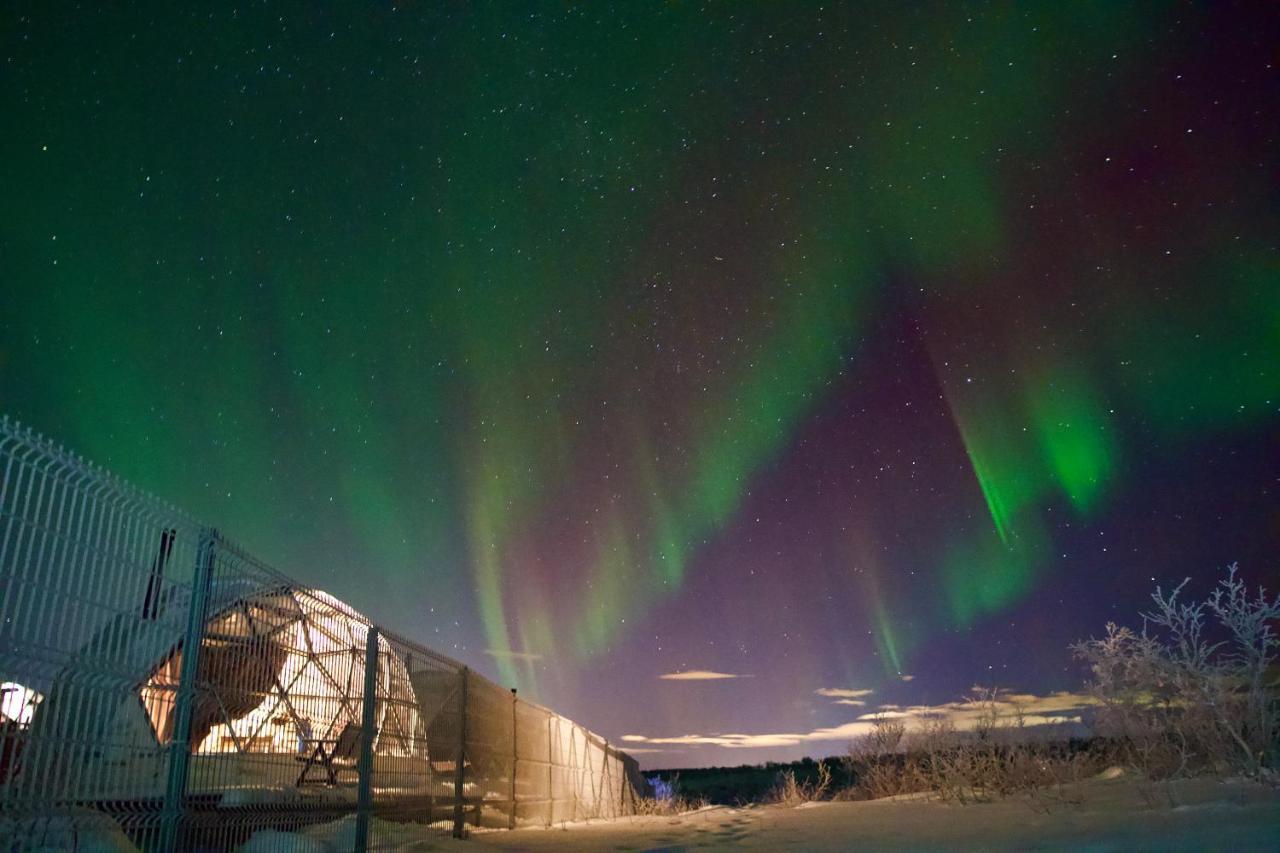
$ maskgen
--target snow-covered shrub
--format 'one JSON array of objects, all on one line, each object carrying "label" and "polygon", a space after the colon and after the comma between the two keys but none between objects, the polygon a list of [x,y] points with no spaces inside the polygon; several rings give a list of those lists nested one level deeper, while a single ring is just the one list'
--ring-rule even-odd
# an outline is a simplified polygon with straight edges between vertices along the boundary
[{"label": "snow-covered shrub", "polygon": [[1251,597],[1234,563],[1206,600],[1187,603],[1180,599],[1189,578],[1166,594],[1159,586],[1151,596],[1156,608],[1144,614],[1141,632],[1109,623],[1104,636],[1072,645],[1074,655],[1088,664],[1093,676],[1090,688],[1101,704],[1099,733],[1120,739],[1128,748],[1130,762],[1145,775],[1157,778],[1184,775],[1202,770],[1258,775],[1275,771],[1280,733],[1280,702],[1274,670],[1280,646],[1274,627],[1280,618],[1280,595],[1270,600],[1262,587]]},{"label": "snow-covered shrub", "polygon": [[638,798],[636,802],[636,813],[640,815],[675,815],[697,810],[708,806],[708,801],[702,797],[689,797],[679,793],[679,775],[675,774],[668,781],[657,775],[647,778],[653,792],[653,796]]},{"label": "snow-covered shrub", "polygon": [[851,799],[877,799],[919,790],[918,786],[913,784],[914,777],[908,774],[909,767],[899,753],[906,733],[905,723],[900,719],[877,715],[874,720],[872,730],[849,744],[847,763],[850,778],[854,780],[852,787],[845,795]]},{"label": "snow-covered shrub", "polygon": [[676,795],[675,786],[675,780],[667,781],[656,775],[651,777],[646,777],[646,780],[650,785],[653,792],[653,799],[660,801],[668,801],[674,799]]},{"label": "snow-covered shrub", "polygon": [[798,780],[794,770],[787,770],[780,773],[773,788],[766,797],[766,802],[793,807],[806,803],[823,799],[831,788],[832,774],[825,761],[818,761],[816,779],[804,782]]},{"label": "snow-covered shrub", "polygon": [[926,791],[944,801],[962,804],[1017,797],[1037,811],[1047,812],[1062,805],[1078,804],[1077,783],[1098,771],[1099,756],[1095,752],[1075,749],[1069,743],[1047,741],[1032,737],[1026,726],[1026,714],[1017,703],[1009,703],[998,689],[976,687],[965,703],[965,717],[972,720],[972,727],[961,731],[946,714],[922,715],[909,730],[901,719],[884,716],[875,719],[872,731],[850,744],[848,762],[854,785],[842,795],[850,799],[871,799]]}]

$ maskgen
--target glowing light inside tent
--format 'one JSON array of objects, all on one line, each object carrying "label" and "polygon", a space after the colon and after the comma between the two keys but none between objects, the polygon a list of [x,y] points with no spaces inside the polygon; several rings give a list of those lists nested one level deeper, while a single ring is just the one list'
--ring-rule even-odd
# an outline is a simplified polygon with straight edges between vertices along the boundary
[{"label": "glowing light inside tent", "polygon": [[42,701],[43,697],[40,693],[17,682],[7,681],[0,684],[0,719],[9,722],[16,722],[21,728],[29,725],[37,705]]}]

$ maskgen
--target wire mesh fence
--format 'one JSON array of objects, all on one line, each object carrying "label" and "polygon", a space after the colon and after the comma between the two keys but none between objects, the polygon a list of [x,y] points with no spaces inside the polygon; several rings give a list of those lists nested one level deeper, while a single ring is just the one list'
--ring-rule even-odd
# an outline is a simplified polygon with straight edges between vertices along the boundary
[{"label": "wire mesh fence", "polygon": [[11,849],[69,849],[93,844],[147,850],[295,850],[300,842],[335,850],[389,849],[473,827],[507,828],[632,814],[645,784],[634,760],[576,724],[473,673],[460,663],[383,629],[334,597],[282,575],[182,512],[7,420],[0,421],[0,836]]}]

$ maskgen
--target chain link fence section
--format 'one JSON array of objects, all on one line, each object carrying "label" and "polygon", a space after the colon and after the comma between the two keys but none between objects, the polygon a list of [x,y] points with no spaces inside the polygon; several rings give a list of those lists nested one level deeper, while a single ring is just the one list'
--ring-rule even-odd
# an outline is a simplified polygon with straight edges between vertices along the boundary
[{"label": "chain link fence section", "polygon": [[[463,795],[460,802],[468,824],[492,828],[515,828],[521,826],[546,826],[571,821],[614,818],[635,813],[637,792],[646,789],[636,761],[572,721],[541,706],[519,698],[513,690],[507,690],[465,669],[461,675],[465,682],[465,731],[449,732],[450,737],[461,737],[464,760],[463,774],[458,777]],[[442,736],[438,754],[444,754],[445,740]]]},{"label": "chain link fence section", "polygon": [[635,761],[578,725],[499,686],[445,656],[384,630],[339,600],[279,573],[207,526],[6,419],[0,419],[0,837],[15,850],[97,846],[145,850],[292,850],[304,845],[336,850],[391,849],[474,827],[507,828],[630,815],[646,786]]}]

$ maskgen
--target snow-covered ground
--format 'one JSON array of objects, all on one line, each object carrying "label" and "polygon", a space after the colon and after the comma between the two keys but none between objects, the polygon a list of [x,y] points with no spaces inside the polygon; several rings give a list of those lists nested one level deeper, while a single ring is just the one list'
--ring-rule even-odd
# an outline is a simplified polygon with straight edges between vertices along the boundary
[{"label": "snow-covered ground", "polygon": [[[1033,802],[1024,798],[964,806],[944,803],[919,795],[868,802],[818,802],[791,808],[782,806],[714,807],[678,816],[648,816],[534,829],[474,831],[466,842],[453,840],[445,830],[373,820],[370,827],[370,849],[400,851],[608,851],[701,851],[734,850],[841,851],[1031,850],[1058,851],[1280,851],[1280,790],[1242,781],[1184,780],[1168,784],[1143,784],[1124,777],[1093,780],[1073,788],[1067,801],[1045,797]],[[354,838],[353,817],[294,833],[263,831],[240,849],[246,853],[326,853],[351,850]]]},{"label": "snow-covered ground", "polygon": [[[922,795],[868,802],[815,802],[792,808],[782,806],[714,807],[678,816],[647,816],[534,829],[474,831],[466,842],[449,838],[447,822],[433,827],[374,819],[370,823],[370,849],[382,851],[598,851],[787,850],[791,851],[1062,850],[1080,851],[1280,851],[1280,790],[1242,781],[1184,780],[1168,784],[1144,784],[1124,777],[1093,780],[1073,788],[1067,798],[1014,799],[966,806],[942,803]],[[0,819],[0,837],[18,849],[116,851],[135,850],[111,820],[86,809],[17,826]],[[294,832],[262,830],[239,848],[242,853],[339,853],[354,847],[355,819],[351,816]]]},{"label": "snow-covered ground", "polygon": [[475,833],[466,844],[475,849],[543,851],[770,850],[818,851],[877,850],[1049,850],[1131,851],[1280,850],[1280,792],[1250,783],[1184,780],[1168,785],[1145,786],[1123,779],[1093,781],[1078,787],[1079,803],[1049,803],[1049,814],[1021,799],[962,806],[920,799],[815,803],[793,808],[774,806],[711,809],[676,817],[644,817],[543,829]]}]

